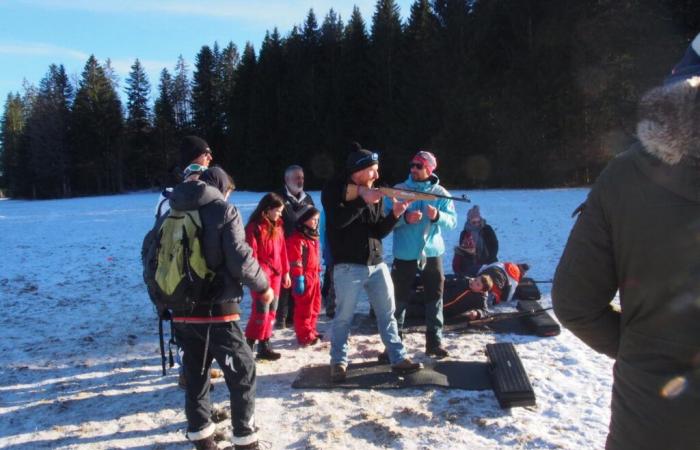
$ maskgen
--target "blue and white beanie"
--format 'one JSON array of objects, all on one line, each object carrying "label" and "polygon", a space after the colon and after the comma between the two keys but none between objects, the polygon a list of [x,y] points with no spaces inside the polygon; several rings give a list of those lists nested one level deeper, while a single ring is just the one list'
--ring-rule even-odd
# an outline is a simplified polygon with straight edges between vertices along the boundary
[{"label": "blue and white beanie", "polygon": [[681,61],[674,67],[671,73],[664,81],[664,85],[669,85],[695,77],[700,76],[700,34],[698,34],[691,43]]}]

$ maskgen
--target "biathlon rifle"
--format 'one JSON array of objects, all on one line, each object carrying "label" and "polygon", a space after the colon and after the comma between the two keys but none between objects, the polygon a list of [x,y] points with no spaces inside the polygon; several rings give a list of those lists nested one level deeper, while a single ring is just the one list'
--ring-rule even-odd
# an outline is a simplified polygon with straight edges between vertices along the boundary
[{"label": "biathlon rifle", "polygon": [[[455,201],[470,202],[470,199],[463,194],[458,197],[417,191],[408,189],[387,187],[378,187],[370,189],[381,191],[384,196],[391,197],[403,200],[408,200],[412,201],[421,200],[435,200],[438,198],[443,198]],[[345,200],[350,201],[355,200],[359,195],[359,186],[354,184],[348,184],[346,190]]]},{"label": "biathlon rifle", "polygon": [[551,306],[546,308],[542,308],[530,311],[521,311],[509,313],[505,313],[495,314],[488,317],[482,319],[478,319],[469,321],[469,325],[479,325],[491,323],[509,319],[532,316],[544,312],[554,309]]}]

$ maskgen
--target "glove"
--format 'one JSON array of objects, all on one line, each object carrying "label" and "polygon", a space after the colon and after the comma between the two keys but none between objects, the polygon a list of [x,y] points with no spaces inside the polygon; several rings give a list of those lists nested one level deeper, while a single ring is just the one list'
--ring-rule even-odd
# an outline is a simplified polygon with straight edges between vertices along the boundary
[{"label": "glove", "polygon": [[293,278],[293,292],[298,295],[302,295],[305,291],[305,279],[304,275],[300,275]]}]

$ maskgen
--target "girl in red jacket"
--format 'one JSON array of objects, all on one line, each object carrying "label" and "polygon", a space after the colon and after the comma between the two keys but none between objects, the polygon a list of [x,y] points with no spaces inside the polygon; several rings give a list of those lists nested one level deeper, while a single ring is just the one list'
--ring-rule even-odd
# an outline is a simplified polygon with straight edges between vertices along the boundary
[{"label": "girl in red jacket", "polygon": [[258,340],[257,359],[276,360],[282,355],[272,350],[269,340],[271,336],[276,315],[276,311],[281,287],[288,288],[292,285],[289,274],[289,266],[281,217],[284,205],[282,198],[274,193],[268,193],[263,197],[250,217],[245,229],[246,233],[246,240],[253,250],[253,254],[260,266],[267,275],[275,295],[274,300],[270,303],[264,303],[261,299],[259,293],[251,291],[252,303],[252,311],[245,332],[248,344],[253,348]]},{"label": "girl in red jacket", "polygon": [[298,342],[302,346],[314,345],[319,342],[320,336],[316,329],[321,302],[320,269],[320,252],[318,226],[320,213],[316,208],[309,206],[300,214],[294,233],[287,239],[287,247],[291,269],[292,283],[292,294],[295,306],[294,321],[294,327]]}]

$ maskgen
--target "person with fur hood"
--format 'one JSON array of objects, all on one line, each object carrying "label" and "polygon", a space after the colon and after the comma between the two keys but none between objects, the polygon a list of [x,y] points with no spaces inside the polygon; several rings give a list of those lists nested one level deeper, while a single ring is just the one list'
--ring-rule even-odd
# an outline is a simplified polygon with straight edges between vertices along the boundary
[{"label": "person with fur hood", "polygon": [[[555,274],[552,292],[554,310],[561,323],[593,349],[614,359],[610,426],[606,446],[608,450],[627,449],[696,449],[700,447],[697,426],[700,420],[700,304],[700,172],[700,33],[662,86],[653,89],[641,99],[636,144],[611,161],[592,187],[573,228]],[[654,226],[641,226],[651,218]],[[663,239],[659,239],[658,230],[664,230]],[[612,302],[619,295],[619,307]]]},{"label": "person with fur hood", "polygon": [[498,261],[498,254],[499,244],[494,230],[481,215],[479,206],[476,205],[467,212],[467,219],[463,230],[460,234],[459,243],[454,249],[454,253],[452,263],[453,273],[464,276],[470,277],[474,277],[483,265],[490,264]]}]

